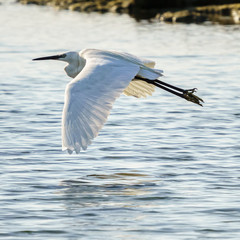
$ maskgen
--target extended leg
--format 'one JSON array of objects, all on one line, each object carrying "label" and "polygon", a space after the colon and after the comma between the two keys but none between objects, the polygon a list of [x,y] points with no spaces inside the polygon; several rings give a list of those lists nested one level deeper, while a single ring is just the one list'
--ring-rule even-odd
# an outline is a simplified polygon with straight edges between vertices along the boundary
[{"label": "extended leg", "polygon": [[144,81],[154,85],[162,89],[180,97],[199,105],[202,106],[203,100],[197,96],[193,94],[197,90],[196,88],[185,90],[175,86],[169,84],[157,79],[152,80],[140,77],[141,76],[136,76],[135,79],[143,80]]}]

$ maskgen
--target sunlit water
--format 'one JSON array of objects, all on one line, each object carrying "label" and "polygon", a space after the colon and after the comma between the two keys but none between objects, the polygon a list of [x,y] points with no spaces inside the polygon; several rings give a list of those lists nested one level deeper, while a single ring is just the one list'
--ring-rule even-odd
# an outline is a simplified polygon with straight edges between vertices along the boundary
[{"label": "sunlit water", "polygon": [[[107,14],[103,15],[57,11],[52,8],[2,4],[0,8],[0,83],[0,137],[1,145],[0,154],[1,160],[0,239],[122,239],[126,240],[171,239],[240,239],[240,110],[240,30],[239,26],[163,24],[142,22],[138,23],[126,15]],[[117,100],[107,123],[88,150],[78,155],[69,155],[61,151],[61,113],[63,105],[65,84],[69,81],[63,70],[63,62],[31,62],[32,58],[74,50],[80,50],[89,47],[104,49],[117,49],[155,60],[158,68],[162,68],[166,76],[164,80],[184,88],[198,87],[198,94],[206,101],[203,108],[159,90],[153,96],[146,99],[137,99],[123,96]]]}]

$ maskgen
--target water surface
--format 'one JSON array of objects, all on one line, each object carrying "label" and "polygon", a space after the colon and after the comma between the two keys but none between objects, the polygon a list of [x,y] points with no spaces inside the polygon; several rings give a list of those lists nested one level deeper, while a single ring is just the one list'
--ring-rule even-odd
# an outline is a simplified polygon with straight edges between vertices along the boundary
[{"label": "water surface", "polygon": [[[172,25],[159,23],[137,22],[126,15],[104,14],[89,14],[55,10],[47,7],[25,6],[14,4],[2,4],[0,8],[0,19],[2,23],[0,29],[0,60],[1,64],[0,79],[0,137],[1,141],[0,156],[1,180],[0,239],[128,239],[240,239],[240,187],[239,183],[240,175],[240,123],[239,78],[240,26],[180,24]],[[65,87],[69,79],[63,71],[63,62],[31,62],[32,58],[74,50],[79,50],[90,47],[121,50],[154,60],[165,73],[164,80],[184,88],[198,87],[198,93],[206,102],[203,108],[168,94],[159,89],[153,96],[146,99],[138,99],[122,96],[117,100],[107,123],[88,150],[78,155],[69,155],[61,151],[61,117]]]}]

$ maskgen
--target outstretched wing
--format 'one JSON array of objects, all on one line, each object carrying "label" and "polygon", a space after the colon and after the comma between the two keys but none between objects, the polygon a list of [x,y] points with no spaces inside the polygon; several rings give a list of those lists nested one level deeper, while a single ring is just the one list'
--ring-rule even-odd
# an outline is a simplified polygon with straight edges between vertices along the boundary
[{"label": "outstretched wing", "polygon": [[92,55],[86,58],[86,64],[83,70],[67,85],[65,95],[65,101],[62,120],[62,146],[63,150],[68,150],[69,153],[75,152],[79,153],[81,149],[85,150],[92,140],[97,136],[99,131],[103,126],[106,121],[115,100],[123,91],[137,74],[140,68],[137,64],[113,56],[101,57]]}]

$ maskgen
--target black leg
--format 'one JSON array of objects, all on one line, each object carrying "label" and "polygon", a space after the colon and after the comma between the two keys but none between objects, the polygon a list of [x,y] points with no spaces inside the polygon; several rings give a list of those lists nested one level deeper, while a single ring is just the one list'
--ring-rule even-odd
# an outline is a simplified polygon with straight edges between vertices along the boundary
[{"label": "black leg", "polygon": [[200,98],[197,96],[193,94],[197,89],[196,88],[185,90],[175,86],[169,84],[157,79],[152,80],[140,77],[141,76],[136,76],[135,79],[138,79],[147,82],[156,86],[177,96],[178,96],[201,106],[204,101]]}]

